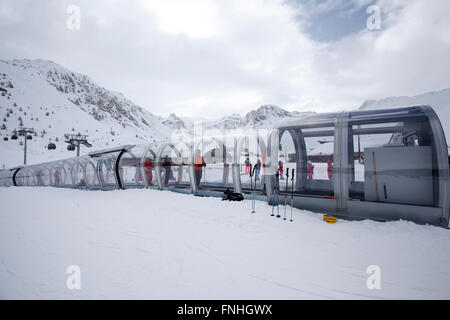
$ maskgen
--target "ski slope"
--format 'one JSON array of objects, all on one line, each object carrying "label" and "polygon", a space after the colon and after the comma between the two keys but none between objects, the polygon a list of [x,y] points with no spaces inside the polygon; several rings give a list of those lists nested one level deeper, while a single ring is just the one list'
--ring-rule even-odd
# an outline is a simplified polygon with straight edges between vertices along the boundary
[{"label": "ski slope", "polygon": [[[270,217],[271,206],[258,201],[255,215],[250,213],[251,204],[248,200],[243,203],[222,202],[216,198],[203,198],[158,190],[133,190],[105,192],[47,188],[0,188],[0,299],[269,299],[450,299],[450,230],[406,222],[340,221],[333,225],[323,223],[321,215],[294,209],[294,223]],[[369,275],[365,272],[370,264],[381,267],[381,290],[369,290],[365,284]],[[69,265],[79,265],[81,272],[81,290],[69,290],[66,286],[68,275],[66,271]]]}]

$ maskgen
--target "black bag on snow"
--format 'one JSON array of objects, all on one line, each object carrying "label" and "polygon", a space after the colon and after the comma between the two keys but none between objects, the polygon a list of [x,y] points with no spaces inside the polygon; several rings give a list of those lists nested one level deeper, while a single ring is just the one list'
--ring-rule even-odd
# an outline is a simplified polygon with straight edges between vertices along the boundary
[{"label": "black bag on snow", "polygon": [[223,198],[222,196],[222,201],[228,200],[229,201],[243,201],[244,199],[243,195],[242,194],[233,192],[228,188],[224,193]]}]

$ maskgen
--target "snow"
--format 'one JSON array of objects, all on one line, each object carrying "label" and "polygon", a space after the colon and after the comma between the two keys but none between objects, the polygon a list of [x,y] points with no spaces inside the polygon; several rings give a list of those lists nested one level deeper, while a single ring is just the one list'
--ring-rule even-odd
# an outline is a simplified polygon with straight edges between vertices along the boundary
[{"label": "snow", "polygon": [[[243,203],[222,202],[216,198],[204,198],[158,190],[133,190],[105,192],[47,188],[0,188],[0,195],[0,299],[111,299],[115,298],[178,299],[429,299],[450,299],[450,231],[437,227],[416,225],[410,222],[339,221],[333,225],[323,222],[321,215],[295,209],[293,223],[270,217],[271,206],[258,201],[255,215],[250,213],[251,203],[247,200]],[[368,275],[366,271],[369,265],[378,265],[381,269],[381,290],[369,290],[366,285]],[[69,290],[66,286],[69,265],[79,265],[81,272],[81,290]]]}]

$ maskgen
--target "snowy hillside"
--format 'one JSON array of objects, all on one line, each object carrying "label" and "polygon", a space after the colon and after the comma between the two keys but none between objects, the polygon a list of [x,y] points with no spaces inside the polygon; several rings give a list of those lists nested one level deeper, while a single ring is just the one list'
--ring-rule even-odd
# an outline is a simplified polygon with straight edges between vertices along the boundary
[{"label": "snowy hillside", "polygon": [[[161,122],[161,118],[154,115],[131,102],[120,93],[112,92],[100,86],[87,76],[66,69],[50,61],[38,60],[0,60],[0,118],[1,122],[0,139],[0,165],[11,166],[21,164],[23,159],[22,138],[15,141],[10,139],[14,130],[21,126],[33,128],[36,132],[29,144],[29,163],[43,162],[52,159],[72,157],[74,154],[66,150],[66,145],[64,141],[64,134],[86,134],[94,149],[125,144],[142,143],[164,139],[170,135],[171,130]],[[50,140],[57,145],[57,149],[52,152],[45,149]],[[9,137],[9,141],[4,141],[5,137]],[[82,153],[90,151],[85,148]]]},{"label": "snowy hillside", "polygon": [[359,109],[378,109],[392,107],[396,107],[412,105],[429,105],[437,112],[445,131],[447,143],[450,143],[450,88],[449,88],[438,91],[425,93],[411,97],[406,96],[392,97],[386,98],[378,101],[374,100],[367,100]]},{"label": "snowy hillside", "polygon": [[[94,149],[98,149],[126,144],[137,144],[165,140],[170,137],[172,130],[183,129],[191,130],[196,119],[182,120],[173,113],[167,119],[152,114],[138,106],[119,93],[110,91],[97,84],[88,76],[71,71],[51,61],[39,60],[0,60],[0,118],[1,122],[0,139],[0,167],[4,165],[8,167],[21,164],[23,160],[23,139],[11,140],[11,137],[19,127],[33,128],[36,132],[28,145],[28,164],[37,163],[51,160],[71,157],[75,153],[67,151],[64,134],[86,134]],[[216,120],[204,120],[204,128],[226,130],[256,128],[272,128],[279,121],[286,117],[301,116],[302,113],[290,112],[273,105],[265,105],[243,116],[235,114]],[[53,151],[48,151],[46,147],[50,141],[58,147]],[[90,149],[82,148],[82,154],[87,153]]]}]

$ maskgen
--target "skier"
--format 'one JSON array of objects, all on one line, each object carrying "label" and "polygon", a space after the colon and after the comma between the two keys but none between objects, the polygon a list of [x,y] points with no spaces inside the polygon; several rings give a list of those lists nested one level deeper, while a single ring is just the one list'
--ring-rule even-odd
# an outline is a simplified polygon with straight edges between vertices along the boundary
[{"label": "skier", "polygon": [[329,180],[332,180],[333,166],[333,165],[332,161],[328,161],[328,165],[327,169],[328,175]]},{"label": "skier", "polygon": [[308,161],[307,166],[307,175],[309,180],[312,180],[313,179],[314,171],[314,166],[311,161]]},{"label": "skier", "polygon": [[245,174],[250,174],[250,161],[248,156],[245,161]]},{"label": "skier", "polygon": [[257,160],[255,172],[256,178],[255,176],[255,181],[260,179],[259,176],[260,176],[261,164],[261,160],[258,158]]},{"label": "skier", "polygon": [[284,180],[283,176],[284,170],[283,162],[280,159],[279,164],[279,178],[280,180]]},{"label": "skier", "polygon": [[152,185],[153,173],[152,175],[153,162],[149,159],[147,159],[144,164],[146,177],[147,177],[147,181],[148,185]]},{"label": "skier", "polygon": [[197,186],[197,188],[199,187],[202,176],[202,167],[206,167],[206,164],[202,156],[201,155],[199,150],[198,149],[194,158],[194,164],[195,178],[195,182]]}]

